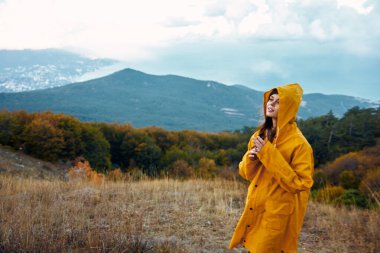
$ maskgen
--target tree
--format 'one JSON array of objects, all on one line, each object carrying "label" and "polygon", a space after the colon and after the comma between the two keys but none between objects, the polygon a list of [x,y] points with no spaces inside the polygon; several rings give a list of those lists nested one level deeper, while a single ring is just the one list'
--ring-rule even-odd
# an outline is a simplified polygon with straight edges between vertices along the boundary
[{"label": "tree", "polygon": [[338,140],[336,136],[336,125],[338,120],[331,111],[326,115],[322,116],[308,119],[309,120],[299,120],[298,124],[300,128],[310,144],[313,148],[315,161],[315,166],[318,167],[318,165],[322,164],[334,158],[334,153],[338,146]]},{"label": "tree", "polygon": [[82,134],[82,130],[81,123],[76,119],[70,116],[68,116],[61,114],[57,116],[58,123],[57,121],[57,128],[63,131],[64,146],[60,155],[63,158],[67,159],[72,160],[77,157],[84,152],[85,144],[81,138]]},{"label": "tree", "polygon": [[52,122],[46,119],[42,119],[37,116],[25,129],[23,133],[23,138],[25,141],[25,151],[39,158],[51,161],[55,161],[59,158],[62,151],[64,147],[64,134],[62,130],[55,127]]},{"label": "tree", "polygon": [[161,156],[159,164],[161,168],[166,168],[175,162],[175,161],[180,160],[186,161],[188,164],[191,159],[189,155],[184,151],[180,149],[177,146],[173,146],[168,150]]},{"label": "tree", "polygon": [[155,127],[149,127],[142,130],[151,138],[153,139],[155,143],[159,146],[162,151],[162,152],[166,152],[169,148],[177,143],[178,143],[178,135],[174,132],[165,130],[161,128]]},{"label": "tree", "polygon": [[159,170],[158,166],[161,155],[161,149],[156,145],[152,139],[147,136],[135,147],[134,152],[134,158],[137,166],[143,169],[144,172],[149,175],[158,175],[159,171]]},{"label": "tree", "polygon": [[125,158],[121,148],[126,134],[128,131],[132,131],[132,127],[128,124],[124,125],[102,123],[97,125],[109,143],[110,144],[111,160],[113,165],[117,167],[124,167],[124,168],[128,166],[128,163],[125,162]]},{"label": "tree", "polygon": [[23,144],[22,133],[24,132],[26,125],[30,123],[32,119],[31,115],[28,114],[24,111],[10,112],[3,109],[0,113],[0,144],[11,146],[17,149],[21,148],[22,142]]},{"label": "tree", "polygon": [[354,107],[347,111],[337,125],[337,132],[340,138],[341,154],[347,153],[347,152],[355,150],[359,150],[366,146],[371,146],[375,144],[375,131],[377,126],[380,122],[378,113],[375,108],[361,109],[358,107]]},{"label": "tree", "polygon": [[83,156],[89,161],[96,170],[100,171],[104,171],[109,168],[111,164],[110,159],[110,146],[109,144],[99,129],[89,124],[83,124],[81,133],[82,135],[82,139],[85,144]]},{"label": "tree", "polygon": [[159,171],[159,162],[162,152],[160,148],[154,141],[154,140],[142,131],[136,130],[131,130],[126,132],[121,147],[121,152],[123,156],[123,164],[128,166],[132,163],[135,163],[135,165],[144,170],[145,173],[149,175],[156,175]]},{"label": "tree", "polygon": [[142,142],[144,138],[144,134],[140,132],[133,129],[129,129],[125,131],[122,142],[120,146],[121,160],[122,166],[126,167],[130,167],[131,163],[135,163],[135,149],[138,145],[138,144]]}]

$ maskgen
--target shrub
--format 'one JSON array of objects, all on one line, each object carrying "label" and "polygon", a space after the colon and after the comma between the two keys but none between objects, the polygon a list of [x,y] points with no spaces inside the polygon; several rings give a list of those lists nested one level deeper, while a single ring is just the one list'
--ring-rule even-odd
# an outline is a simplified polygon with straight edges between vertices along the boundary
[{"label": "shrub", "polygon": [[360,184],[359,189],[362,193],[370,199],[377,203],[380,207],[380,167],[377,168],[369,171],[368,171],[366,175],[363,179]]},{"label": "shrub", "polygon": [[194,172],[193,169],[186,161],[182,160],[177,160],[169,166],[168,172],[170,177],[180,178],[181,179],[190,178],[194,176]]},{"label": "shrub", "polygon": [[238,173],[238,168],[235,167],[237,166],[225,166],[218,169],[218,171],[217,176],[224,179],[229,180],[240,180],[241,178]]},{"label": "shrub", "polygon": [[115,182],[120,181],[124,181],[126,179],[126,175],[122,172],[120,168],[119,168],[111,170],[107,174],[107,180],[113,181]]},{"label": "shrub", "polygon": [[133,166],[134,167],[129,167],[127,171],[127,174],[129,178],[135,181],[142,180],[147,178],[147,176],[142,170],[137,167]]},{"label": "shrub", "polygon": [[318,190],[313,193],[313,197],[316,201],[326,203],[332,203],[335,199],[339,197],[343,194],[345,190],[340,186],[328,186],[324,188]]},{"label": "shrub", "polygon": [[90,163],[82,158],[77,158],[75,161],[75,166],[69,169],[68,173],[69,179],[69,180],[76,181],[85,181],[92,182],[98,184],[102,183],[104,178],[104,175],[95,171],[91,168]]},{"label": "shrub", "polygon": [[346,170],[339,174],[339,185],[346,189],[358,189],[360,183],[360,179],[359,177],[355,175],[353,171],[348,171]]},{"label": "shrub", "polygon": [[214,178],[216,175],[216,165],[214,160],[203,157],[199,160],[199,167],[197,173],[198,176],[202,178]]},{"label": "shrub", "polygon": [[369,205],[369,203],[365,197],[362,193],[355,189],[350,189],[348,190],[347,190],[340,196],[333,201],[335,204],[342,205],[351,206],[355,206],[363,208],[367,208]]},{"label": "shrub", "polygon": [[338,184],[339,182],[339,175],[344,171],[349,171],[358,170],[359,164],[359,156],[357,152],[351,152],[349,153],[341,156],[334,160],[333,162],[326,165],[323,168],[326,173],[326,174],[333,184]]},{"label": "shrub", "polygon": [[327,185],[327,177],[325,173],[321,170],[316,170],[313,177],[314,182],[313,186],[313,190],[317,190],[323,188]]}]

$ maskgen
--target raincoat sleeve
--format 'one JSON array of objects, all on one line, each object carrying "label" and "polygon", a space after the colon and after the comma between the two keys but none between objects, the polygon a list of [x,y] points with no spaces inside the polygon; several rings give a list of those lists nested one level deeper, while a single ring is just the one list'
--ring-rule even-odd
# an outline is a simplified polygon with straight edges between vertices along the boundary
[{"label": "raincoat sleeve", "polygon": [[243,157],[241,162],[239,164],[239,174],[245,179],[251,181],[255,176],[257,174],[258,168],[259,167],[261,163],[259,159],[251,160],[249,159],[248,154],[249,156],[249,152],[254,146],[254,145],[251,138],[247,146],[247,150]]},{"label": "raincoat sleeve", "polygon": [[262,149],[257,155],[267,171],[274,175],[277,181],[283,189],[294,194],[311,188],[313,184],[313,177],[314,166],[313,153],[311,148],[308,144],[304,143],[296,146],[292,154],[292,158],[290,164],[285,160],[280,152],[270,142],[266,142]]}]

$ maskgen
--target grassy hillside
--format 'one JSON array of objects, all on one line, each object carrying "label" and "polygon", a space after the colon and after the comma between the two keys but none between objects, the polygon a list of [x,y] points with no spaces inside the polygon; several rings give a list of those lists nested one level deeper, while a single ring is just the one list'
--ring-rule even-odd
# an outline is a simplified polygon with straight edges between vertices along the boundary
[{"label": "grassy hillside", "polygon": [[[243,210],[247,185],[237,181],[213,180],[215,181],[195,180],[180,181],[169,179],[115,182],[105,181],[99,184],[87,182],[67,182],[56,180],[51,181],[34,179],[23,179],[1,175],[0,180],[0,252],[60,252],[64,251],[81,252],[247,252],[241,248],[228,251],[227,247],[237,221]],[[378,228],[380,227],[380,214],[375,211],[339,208],[310,202],[299,243],[299,253],[336,252],[376,252],[380,247]]]},{"label": "grassy hillside", "polygon": [[63,164],[53,163],[41,160],[25,154],[21,151],[15,151],[10,147],[0,145],[0,174],[5,175],[9,175],[26,178],[45,179],[64,179],[67,170],[70,166],[70,164]]}]

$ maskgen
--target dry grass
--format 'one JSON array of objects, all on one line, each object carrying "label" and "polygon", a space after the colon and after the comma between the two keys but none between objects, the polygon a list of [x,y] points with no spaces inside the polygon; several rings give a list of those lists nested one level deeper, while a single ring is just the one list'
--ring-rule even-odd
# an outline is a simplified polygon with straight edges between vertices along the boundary
[{"label": "dry grass", "polygon": [[[216,180],[212,181],[196,180],[179,181],[170,179],[152,180],[145,180],[137,182],[104,182],[99,185],[86,182],[75,183],[56,180],[51,181],[32,179],[24,179],[0,175],[0,252],[244,252],[243,249],[226,250],[234,228],[243,208],[247,186],[240,182],[234,181]],[[368,211],[339,209],[315,203],[310,203],[300,241],[300,252],[374,252],[380,248],[379,237],[380,218],[378,212]]]},{"label": "dry grass", "polygon": [[300,239],[300,252],[341,253],[373,253],[380,252],[380,215],[379,211],[373,210],[363,210],[355,208],[348,209],[346,208],[338,208],[331,205],[310,202],[309,205]]}]

